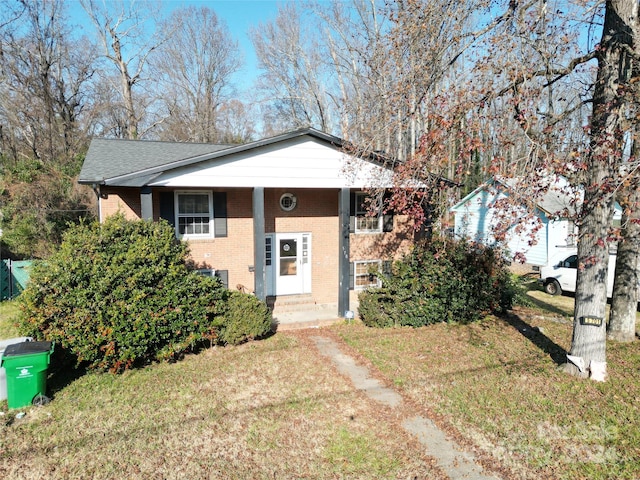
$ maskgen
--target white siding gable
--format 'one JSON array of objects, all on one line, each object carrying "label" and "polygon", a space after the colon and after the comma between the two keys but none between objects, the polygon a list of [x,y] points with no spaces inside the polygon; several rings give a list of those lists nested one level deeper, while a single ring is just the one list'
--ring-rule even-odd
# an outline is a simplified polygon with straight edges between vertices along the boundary
[{"label": "white siding gable", "polygon": [[374,186],[392,186],[392,173],[371,162],[351,157],[340,151],[308,137],[302,137],[237,153],[218,159],[213,159],[163,173],[149,185],[181,188],[190,187],[254,187],[279,188],[340,188],[347,187],[362,188]]},{"label": "white siding gable", "polygon": [[[504,193],[497,193],[481,188],[471,194],[452,209],[455,213],[454,231],[457,238],[466,238],[490,246],[496,244],[492,231],[499,221],[493,209],[495,202],[506,197]],[[541,213],[542,228],[533,234],[534,224],[521,224],[522,232],[515,232],[515,224],[509,229],[504,247],[508,249],[512,257],[518,254],[524,255],[528,264],[546,265],[547,257],[547,235],[548,221],[545,215]],[[523,218],[519,215],[514,218]]]}]

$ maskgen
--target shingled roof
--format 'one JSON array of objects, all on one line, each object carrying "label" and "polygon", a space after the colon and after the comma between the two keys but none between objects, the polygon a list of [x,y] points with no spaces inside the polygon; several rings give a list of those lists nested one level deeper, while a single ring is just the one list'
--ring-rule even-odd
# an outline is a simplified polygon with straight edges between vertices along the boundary
[{"label": "shingled roof", "polygon": [[167,165],[177,161],[230,148],[228,145],[200,144],[151,141],[94,138],[91,142],[79,178],[80,183],[103,183],[105,180],[160,166]]},{"label": "shingled roof", "polygon": [[322,140],[338,148],[342,147],[342,140],[314,129],[308,128],[240,145],[227,145],[112,139],[104,139],[96,138],[92,140],[79,176],[79,184],[102,184],[124,186],[141,186],[165,171],[271,144],[306,135]]}]

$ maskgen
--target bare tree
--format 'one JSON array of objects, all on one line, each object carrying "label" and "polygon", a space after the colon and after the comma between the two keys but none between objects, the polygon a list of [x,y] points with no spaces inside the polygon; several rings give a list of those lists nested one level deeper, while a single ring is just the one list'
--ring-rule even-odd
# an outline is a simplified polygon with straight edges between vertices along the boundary
[{"label": "bare tree", "polygon": [[220,106],[218,118],[218,131],[221,136],[217,139],[224,144],[242,144],[254,140],[256,126],[253,113],[253,109],[237,99],[233,99],[224,103]]},{"label": "bare tree", "polygon": [[640,298],[640,189],[639,178],[637,172],[625,186],[622,195],[617,197],[623,210],[622,219],[622,233],[617,248],[616,266],[609,321],[607,328],[607,339],[624,342],[634,341],[636,337],[636,312]]},{"label": "bare tree", "polygon": [[[151,22],[157,19],[158,14],[155,4],[151,2],[137,2],[122,0],[99,3],[99,0],[79,0],[93,23],[102,48],[102,55],[116,70],[119,83],[116,89],[120,94],[122,107],[126,115],[125,122],[126,138],[136,139],[154,126],[155,121],[148,121],[143,127],[144,117],[151,113],[150,107],[154,99],[148,99],[141,105],[142,98],[136,97],[136,90],[146,79],[146,70],[150,56],[164,40],[146,30],[153,27]],[[113,77],[106,75],[104,79],[108,81]]]},{"label": "bare tree", "polygon": [[620,92],[623,96],[627,108],[625,125],[620,130],[626,141],[631,144],[631,152],[628,160],[621,165],[620,170],[622,181],[618,192],[617,199],[622,208],[621,236],[618,242],[615,275],[610,314],[607,330],[607,339],[626,342],[636,340],[636,312],[640,298],[640,140],[638,136],[640,131],[639,117],[640,91],[640,22],[638,18],[638,6],[637,2],[625,11],[629,15],[625,20],[626,24],[620,36],[622,40],[622,48],[628,47],[626,63],[624,70],[625,83],[621,85]]},{"label": "bare tree", "polygon": [[214,11],[206,7],[192,7],[175,9],[168,20],[161,25],[162,36],[168,39],[159,49],[153,63],[162,92],[162,100],[168,115],[161,128],[161,137],[172,140],[206,142],[218,142],[226,133],[220,130],[225,121],[221,117],[222,105],[233,95],[232,75],[238,71],[241,65],[241,60],[237,41],[233,39],[226,25],[218,19]]},{"label": "bare tree", "polygon": [[[625,114],[629,107],[626,91],[632,87],[634,56],[633,47],[640,39],[634,36],[638,19],[638,3],[633,0],[611,0],[591,11],[579,9],[580,5],[569,5],[566,10],[548,9],[548,2],[512,3],[516,5],[513,18],[503,36],[495,37],[498,47],[491,51],[494,77],[507,85],[494,94],[508,100],[504,113],[511,113],[530,147],[526,155],[518,159],[519,171],[525,175],[529,188],[523,185],[520,193],[531,192],[531,198],[536,198],[546,190],[542,180],[556,174],[567,175],[574,189],[582,193],[581,201],[576,202],[576,221],[579,226],[578,249],[579,265],[575,298],[573,338],[565,370],[576,375],[602,380],[606,377],[606,284],[609,253],[615,239],[612,224],[614,208],[614,195],[624,182],[622,173],[626,123]],[[595,47],[581,53],[580,28],[590,18],[597,19],[593,12],[604,12],[601,39]],[[576,126],[582,126],[583,115],[577,115],[587,103],[591,106],[589,122],[583,138],[576,134]],[[568,102],[568,81],[578,85],[582,69],[585,90]],[[496,173],[508,174],[508,163],[502,162],[494,165]],[[595,77],[590,81],[585,67],[596,60]],[[530,62],[526,65],[514,58],[522,56],[523,51]],[[557,93],[564,83],[563,96]],[[508,42],[515,39],[517,47]]]},{"label": "bare tree", "polygon": [[88,83],[93,74],[95,59],[88,48],[80,48],[81,43],[86,45],[86,39],[72,40],[69,34],[70,28],[65,22],[62,0],[48,1],[39,0],[30,2],[4,2],[4,14],[13,14],[14,20],[3,28],[2,63],[0,67],[3,79],[1,91],[0,114],[6,123],[3,135],[14,146],[9,149],[15,155],[31,156],[43,162],[65,163],[73,158],[85,143],[79,123],[79,117],[85,105]]},{"label": "bare tree", "polygon": [[[622,184],[621,170],[625,132],[624,116],[630,105],[625,92],[632,87],[634,51],[638,4],[636,0],[610,0],[603,4],[504,1],[501,13],[495,6],[476,1],[462,7],[479,15],[476,28],[468,29],[469,22],[445,24],[450,36],[439,31],[435,19],[443,11],[446,18],[469,19],[449,2],[401,1],[391,2],[389,38],[379,43],[393,62],[386,65],[392,109],[379,116],[387,128],[366,127],[383,134],[395,133],[380,143],[393,146],[389,152],[402,161],[396,167],[399,185],[418,179],[422,185],[434,185],[428,180],[446,172],[460,179],[473,154],[491,148],[495,153],[485,166],[490,174],[521,178],[515,199],[532,207],[549,189],[553,176],[566,175],[575,194],[576,221],[579,226],[578,250],[579,264],[572,345],[565,368],[568,372],[601,380],[606,377],[605,316],[607,266],[611,244],[614,194]],[[584,25],[595,25],[604,16],[599,44],[585,50]],[[415,201],[407,201],[406,189],[399,189],[392,206],[420,217]],[[414,132],[418,144],[414,153],[410,150]],[[419,189],[417,199],[424,198],[425,190]]]},{"label": "bare tree", "polygon": [[7,246],[11,255],[27,257],[44,257],[51,252],[69,223],[90,215],[88,207],[92,197],[80,189],[74,188],[74,177],[80,168],[79,159],[87,144],[85,112],[90,91],[95,58],[87,40],[73,38],[64,9],[64,2],[56,0],[12,1],[4,0],[0,3],[0,57],[0,126],[3,191],[2,210],[3,245]]},{"label": "bare tree", "polygon": [[270,116],[274,110],[288,128],[312,126],[324,131],[332,131],[334,127],[327,91],[328,78],[323,68],[324,63],[320,55],[319,45],[309,36],[303,36],[304,29],[311,27],[309,19],[303,18],[301,11],[294,3],[287,3],[280,7],[276,18],[273,22],[262,24],[251,32],[251,38],[263,73],[258,81],[258,87],[270,101],[264,104]]}]

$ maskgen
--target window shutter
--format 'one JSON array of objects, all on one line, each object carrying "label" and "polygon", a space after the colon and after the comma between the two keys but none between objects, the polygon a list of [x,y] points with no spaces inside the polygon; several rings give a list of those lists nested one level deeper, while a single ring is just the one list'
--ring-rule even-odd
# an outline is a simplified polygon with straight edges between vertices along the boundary
[{"label": "window shutter", "polygon": [[168,221],[171,225],[175,227],[175,214],[174,191],[165,191],[160,193],[159,197],[160,209],[160,217]]},{"label": "window shutter", "polygon": [[[383,232],[392,232],[394,225],[394,217],[393,212],[389,211],[383,215]],[[388,202],[391,198],[392,194],[389,190],[386,190],[383,197],[383,206],[386,206]]]},{"label": "window shutter", "polygon": [[389,260],[384,260],[382,263],[382,273],[387,276],[392,274],[392,266],[393,262]]},{"label": "window shutter", "polygon": [[356,221],[356,204],[355,206],[356,201],[356,197],[355,192],[351,191],[350,194],[350,233],[355,233]]},{"label": "window shutter", "polygon": [[393,214],[384,214],[383,217],[383,232],[392,232],[393,230],[394,222],[394,218]]},{"label": "window shutter", "polygon": [[227,196],[226,192],[213,192],[214,214],[214,237],[227,237]]},{"label": "window shutter", "polygon": [[220,279],[220,280],[224,286],[224,287],[228,289],[228,270],[216,270],[215,272],[215,276]]},{"label": "window shutter", "polygon": [[355,288],[355,266],[354,262],[350,262],[349,265],[349,272],[350,270],[349,277],[349,289],[352,290]]}]

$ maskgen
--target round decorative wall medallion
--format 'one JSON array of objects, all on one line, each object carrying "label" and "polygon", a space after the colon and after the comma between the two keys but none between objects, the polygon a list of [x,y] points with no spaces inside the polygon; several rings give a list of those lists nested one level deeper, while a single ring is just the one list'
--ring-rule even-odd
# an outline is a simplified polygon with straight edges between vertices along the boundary
[{"label": "round decorative wall medallion", "polygon": [[295,195],[291,193],[284,193],[280,198],[280,206],[283,211],[291,211],[296,208],[297,203],[297,199]]}]

